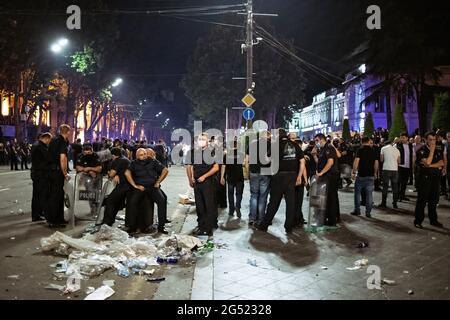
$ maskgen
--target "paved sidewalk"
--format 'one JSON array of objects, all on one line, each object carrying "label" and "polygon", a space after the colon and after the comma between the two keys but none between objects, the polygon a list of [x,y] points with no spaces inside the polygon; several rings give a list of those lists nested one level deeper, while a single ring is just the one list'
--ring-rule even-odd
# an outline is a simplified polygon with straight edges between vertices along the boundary
[{"label": "paved sidewalk", "polygon": [[[413,218],[414,203],[400,203],[398,211],[374,209],[372,219],[350,216],[349,212],[353,211],[353,188],[339,194],[343,221],[338,230],[313,234],[300,230],[289,236],[284,233],[284,201],[268,233],[250,230],[247,226],[247,219],[249,196],[249,186],[246,182],[242,211],[243,216],[242,220],[228,217],[226,209],[220,216],[220,229],[214,234],[214,242],[224,247],[215,249],[208,258],[197,264],[194,278],[192,299],[238,300],[257,299],[265,300],[284,299],[450,299],[450,277],[448,273],[450,266],[450,206],[448,201],[442,201],[438,210],[441,222],[448,228],[438,229],[427,225],[428,221],[424,223],[425,230],[414,229]],[[345,268],[353,266],[354,262],[363,258],[368,259],[368,264],[378,266],[381,270],[381,279],[395,280],[395,285],[382,285],[382,290],[368,290],[367,285],[367,266],[353,272]],[[362,241],[369,241],[369,247],[360,249],[356,246]],[[305,197],[304,214],[306,219],[308,210],[308,201]],[[380,202],[381,194],[375,191],[375,204]],[[414,194],[410,192],[410,197],[414,199]],[[407,294],[410,289],[414,294]]]}]

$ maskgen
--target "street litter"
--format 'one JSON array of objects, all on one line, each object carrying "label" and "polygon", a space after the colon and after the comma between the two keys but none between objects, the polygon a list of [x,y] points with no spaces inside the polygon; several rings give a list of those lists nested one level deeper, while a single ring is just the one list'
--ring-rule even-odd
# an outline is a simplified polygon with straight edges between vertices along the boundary
[{"label": "street litter", "polygon": [[409,274],[409,271],[405,271],[407,270],[403,271],[404,274]]},{"label": "street litter", "polygon": [[65,290],[65,286],[54,284],[50,284],[46,286],[45,289],[52,290],[57,290],[63,292]]},{"label": "street litter", "polygon": [[328,267],[324,266],[322,266],[321,269],[326,270],[328,270]]},{"label": "street litter", "polygon": [[84,300],[105,300],[114,294],[116,292],[110,287],[105,285],[97,289],[86,297]]},{"label": "street litter", "polygon": [[382,280],[382,284],[393,285],[397,283],[393,280],[390,280],[385,278],[385,279]]},{"label": "street litter", "polygon": [[15,240],[15,237],[12,237],[9,239],[14,240]]},{"label": "street litter", "polygon": [[10,211],[10,214],[14,214],[14,211]]},{"label": "street litter", "polygon": [[17,280],[21,277],[18,275],[11,275],[6,277],[9,279],[13,279]]},{"label": "street litter", "polygon": [[413,290],[409,290],[408,293],[409,295],[413,295],[414,293],[414,291]]},{"label": "street litter", "polygon": [[248,264],[254,267],[257,267],[257,263],[255,259],[247,259],[247,264]]},{"label": "street litter", "polygon": [[[213,250],[214,246],[212,242],[205,243],[194,237],[186,235],[174,235],[155,238],[148,236],[137,238],[131,237],[124,231],[103,224],[97,233],[87,234],[80,238],[74,238],[57,231],[49,237],[40,239],[42,251],[51,251],[60,255],[64,255],[66,259],[50,265],[55,271],[56,280],[62,280],[62,277],[74,277],[78,280],[85,280],[102,274],[107,270],[114,270],[120,277],[127,278],[133,275],[149,276],[153,274],[155,270],[148,267],[153,266],[160,266],[160,263],[175,264],[191,264],[200,256]],[[71,291],[75,290],[71,281],[65,290]],[[115,285],[110,283],[103,283],[111,286]]]},{"label": "street litter", "polygon": [[194,205],[195,203],[195,199],[190,198],[188,195],[185,195],[179,194],[179,199],[180,197],[179,203],[185,205]]},{"label": "street litter", "polygon": [[67,294],[76,292],[80,290],[81,286],[80,282],[81,278],[76,275],[71,275],[67,280],[66,285],[64,289],[64,294]]},{"label": "street litter", "polygon": [[103,283],[103,285],[107,286],[112,287],[115,285],[115,280],[104,280]]},{"label": "street litter", "polygon": [[87,287],[86,291],[84,292],[88,295],[94,292],[95,291],[95,287]]},{"label": "street litter", "polygon": [[432,240],[436,240],[436,237],[432,237]]},{"label": "street litter", "polygon": [[361,259],[354,262],[354,267],[348,267],[345,269],[352,271],[361,269],[363,266],[367,266],[368,264],[368,259]]},{"label": "street litter", "polygon": [[18,200],[15,200],[14,203],[18,203]]},{"label": "street litter", "polygon": [[18,212],[20,215],[24,213],[22,209],[19,209]]}]

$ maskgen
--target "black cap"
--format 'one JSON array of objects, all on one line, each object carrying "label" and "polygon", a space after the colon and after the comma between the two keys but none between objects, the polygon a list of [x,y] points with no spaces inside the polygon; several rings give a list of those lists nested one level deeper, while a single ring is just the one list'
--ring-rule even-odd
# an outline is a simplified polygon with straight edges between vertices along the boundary
[{"label": "black cap", "polygon": [[114,156],[120,157],[122,154],[122,149],[117,147],[115,147],[111,149],[111,154]]},{"label": "black cap", "polygon": [[84,151],[86,149],[93,149],[93,148],[92,144],[88,143],[84,143],[83,146]]}]

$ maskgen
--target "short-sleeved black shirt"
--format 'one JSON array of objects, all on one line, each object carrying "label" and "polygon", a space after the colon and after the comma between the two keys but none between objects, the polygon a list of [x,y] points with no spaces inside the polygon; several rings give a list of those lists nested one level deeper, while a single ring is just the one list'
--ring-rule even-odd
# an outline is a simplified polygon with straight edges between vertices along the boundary
[{"label": "short-sleeved black shirt", "polygon": [[293,142],[288,139],[284,139],[280,141],[280,150],[279,155],[280,159],[279,166],[279,172],[294,172],[298,173],[299,169],[299,161],[304,158],[304,154],[300,147],[297,143]]},{"label": "short-sleeved black shirt", "polygon": [[[255,140],[251,142],[250,143],[245,154],[250,155],[250,151],[255,152],[256,152],[256,155],[250,156],[249,159],[250,163],[249,165],[249,169],[250,173],[259,174],[261,173],[261,168],[267,168],[271,166],[271,165],[270,161],[266,161],[266,159],[265,158],[263,162],[261,158],[260,157],[260,144],[266,144],[267,148],[267,152],[266,155],[267,159],[270,159],[271,153],[271,144],[270,140],[263,138],[258,139],[260,140]],[[256,161],[252,161],[253,156]],[[257,162],[252,164],[251,162]]]},{"label": "short-sleeved black shirt", "polygon": [[374,177],[374,165],[376,160],[378,160],[376,154],[376,152],[372,147],[368,146],[362,146],[358,151],[356,157],[357,158],[359,158],[358,175],[360,177]]},{"label": "short-sleeved black shirt", "polygon": [[101,161],[100,163],[99,157],[96,153],[92,153],[94,154],[88,155],[80,154],[76,162],[76,166],[87,167],[94,167],[101,166]]},{"label": "short-sleeved black shirt", "polygon": [[242,166],[244,155],[236,150],[233,150],[233,151],[231,155],[225,155],[224,157],[225,171],[226,178],[229,183],[243,182],[244,180],[243,169],[243,164]]},{"label": "short-sleeved black shirt", "polygon": [[327,163],[328,159],[333,159],[334,161],[333,165],[329,171],[323,176],[327,176],[336,175],[338,174],[338,160],[336,151],[333,146],[331,146],[328,142],[319,152],[318,158],[317,171],[319,172],[324,169]]},{"label": "short-sleeved black shirt", "polygon": [[137,185],[141,185],[145,187],[145,188],[149,188],[153,186],[160,175],[165,168],[160,162],[155,159],[151,158],[143,161],[139,160],[135,160],[130,163],[129,169],[131,172],[134,180]]},{"label": "short-sleeved black shirt", "polygon": [[125,176],[125,171],[129,168],[131,161],[125,157],[121,157],[116,159],[111,162],[110,166],[110,170],[114,170],[119,178],[120,180],[119,184],[121,185],[128,184],[127,180]]},{"label": "short-sleeved black shirt", "polygon": [[[420,170],[420,174],[440,175],[441,171],[437,168],[426,168],[422,162],[423,159],[427,159],[430,153],[430,151],[427,145],[425,145],[420,148],[419,149],[416,154],[416,164],[419,166]],[[434,164],[442,160],[444,160],[443,152],[439,149],[435,149],[433,159],[431,164]]]},{"label": "short-sleeved black shirt", "polygon": [[[211,170],[216,162],[214,160],[213,163],[207,163],[210,161],[206,161],[208,158],[214,156],[214,152],[212,148],[209,147],[203,150],[199,149],[191,149],[188,153],[186,158],[187,164],[192,165],[193,167],[194,179],[198,179],[199,178]],[[201,153],[201,163],[196,163],[195,155],[197,152]]]},{"label": "short-sleeved black shirt", "polygon": [[68,151],[68,142],[62,135],[58,135],[58,136],[52,139],[49,145],[49,157],[50,165],[55,168],[60,168],[60,155],[64,153],[67,157]]}]

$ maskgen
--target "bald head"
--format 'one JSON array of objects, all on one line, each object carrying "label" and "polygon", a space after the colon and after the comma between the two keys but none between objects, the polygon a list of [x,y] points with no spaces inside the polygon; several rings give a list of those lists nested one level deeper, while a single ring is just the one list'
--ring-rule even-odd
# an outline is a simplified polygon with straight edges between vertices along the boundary
[{"label": "bald head", "polygon": [[146,160],[148,158],[147,151],[147,150],[143,148],[139,148],[136,153],[136,158],[139,160]]}]

